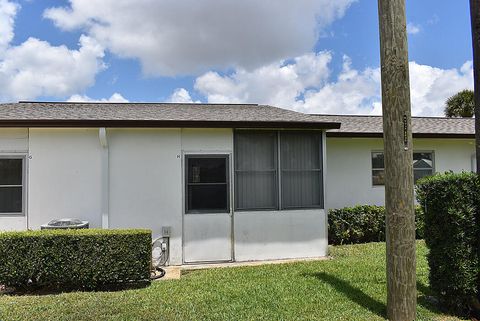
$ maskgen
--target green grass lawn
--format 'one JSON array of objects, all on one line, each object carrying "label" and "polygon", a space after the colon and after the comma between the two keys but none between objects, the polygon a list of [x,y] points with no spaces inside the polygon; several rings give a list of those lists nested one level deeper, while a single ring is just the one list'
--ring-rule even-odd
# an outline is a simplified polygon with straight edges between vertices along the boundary
[{"label": "green grass lawn", "polygon": [[[385,243],[373,243],[361,245],[331,247],[332,260],[273,265],[192,271],[185,275],[179,280],[156,282],[144,288],[112,292],[77,292],[49,295],[0,296],[0,320],[205,320],[383,320],[385,316],[386,281],[385,276]],[[428,284],[428,269],[425,257],[427,250],[423,242],[417,242],[418,260],[418,320],[457,320],[456,318],[445,316],[428,303],[424,296],[429,295]]]}]

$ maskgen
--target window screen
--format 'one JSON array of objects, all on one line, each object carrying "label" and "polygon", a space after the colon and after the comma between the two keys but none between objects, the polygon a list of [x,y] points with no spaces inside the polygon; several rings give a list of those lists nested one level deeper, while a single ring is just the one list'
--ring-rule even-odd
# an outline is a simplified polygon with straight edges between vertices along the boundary
[{"label": "window screen", "polygon": [[202,155],[196,156],[190,155],[186,157],[186,213],[216,212],[229,212],[228,167],[228,156],[224,155],[214,156],[216,155]]},{"label": "window screen", "polygon": [[281,207],[285,209],[292,208],[322,207],[322,179],[321,140],[321,134],[317,132],[300,131],[296,132],[292,131],[285,131],[280,133],[280,148],[281,152],[280,156],[281,172]]},{"label": "window screen", "polygon": [[235,206],[237,210],[268,210],[323,207],[322,161],[321,156],[322,147],[321,142],[321,131],[260,131],[238,130],[235,134]]},{"label": "window screen", "polygon": [[433,152],[414,152],[413,157],[413,162],[414,182],[416,183],[418,179],[422,178],[426,176],[430,176],[434,174],[434,167]]},{"label": "window screen", "polygon": [[277,178],[277,132],[273,131],[260,131],[256,132],[246,131],[238,131],[235,136],[235,183],[236,197],[235,199],[236,209],[274,209],[278,208],[277,193],[278,195]]},{"label": "window screen", "polygon": [[23,214],[23,163],[24,163],[23,158],[0,158],[0,214]]},{"label": "window screen", "polygon": [[[434,173],[434,163],[433,152],[413,152],[413,164],[414,182],[423,177],[433,175]],[[372,181],[373,185],[384,185],[385,183],[384,160],[384,156],[383,152],[372,152]]]}]

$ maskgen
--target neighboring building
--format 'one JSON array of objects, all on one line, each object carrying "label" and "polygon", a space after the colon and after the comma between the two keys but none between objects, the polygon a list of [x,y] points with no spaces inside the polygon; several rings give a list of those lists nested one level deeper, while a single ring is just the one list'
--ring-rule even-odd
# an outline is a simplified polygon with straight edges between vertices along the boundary
[{"label": "neighboring building", "polygon": [[[366,203],[383,204],[383,167],[381,117],[308,115],[265,105],[179,104],[33,103],[22,102],[14,104],[0,104],[0,230],[38,229],[40,225],[56,218],[69,217],[88,220],[93,228],[150,228],[154,237],[162,235],[162,227],[170,227],[170,264],[205,262],[258,260],[325,256],[327,252],[326,209]],[[419,177],[447,170],[471,170],[473,151],[473,119],[414,118],[415,177]]]},{"label": "neighboring building", "polygon": [[[319,120],[331,122],[341,122],[341,128],[327,131],[327,156],[326,209],[364,204],[384,205],[383,133],[382,116],[357,116],[317,115]],[[450,171],[458,172],[475,170],[475,142],[474,119],[470,118],[412,117],[414,160],[414,174],[415,182],[418,178],[428,175]]]}]

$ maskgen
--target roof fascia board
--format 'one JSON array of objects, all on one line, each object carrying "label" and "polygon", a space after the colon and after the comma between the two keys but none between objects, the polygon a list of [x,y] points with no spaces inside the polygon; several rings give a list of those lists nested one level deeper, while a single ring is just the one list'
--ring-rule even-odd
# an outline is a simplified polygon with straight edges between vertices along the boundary
[{"label": "roof fascia board", "polygon": [[[469,134],[461,133],[457,134],[451,133],[413,133],[413,138],[449,138],[466,139],[475,138],[475,134]],[[327,137],[342,137],[349,138],[347,137],[358,138],[383,138],[383,133],[364,133],[352,132],[327,132]]]},{"label": "roof fascia board", "polygon": [[119,128],[214,128],[297,128],[320,129],[339,129],[341,124],[337,122],[313,122],[291,121],[273,121],[269,122],[255,121],[196,121],[174,120],[36,120],[28,120],[23,119],[17,120],[5,120],[0,120],[0,127],[21,127],[44,128],[96,128],[100,127]]}]

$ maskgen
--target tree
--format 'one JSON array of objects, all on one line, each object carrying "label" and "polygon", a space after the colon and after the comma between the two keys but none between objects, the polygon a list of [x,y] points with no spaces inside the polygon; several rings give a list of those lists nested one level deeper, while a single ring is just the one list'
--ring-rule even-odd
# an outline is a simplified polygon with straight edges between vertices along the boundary
[{"label": "tree", "polygon": [[380,37],[382,96],[385,160],[386,243],[387,263],[387,317],[393,321],[416,320],[416,255],[414,206],[411,116],[407,37],[406,26],[405,0],[378,0],[380,27]]},{"label": "tree", "polygon": [[475,111],[475,107],[474,92],[470,90],[463,90],[452,96],[447,99],[444,111],[446,117],[473,117]]}]

